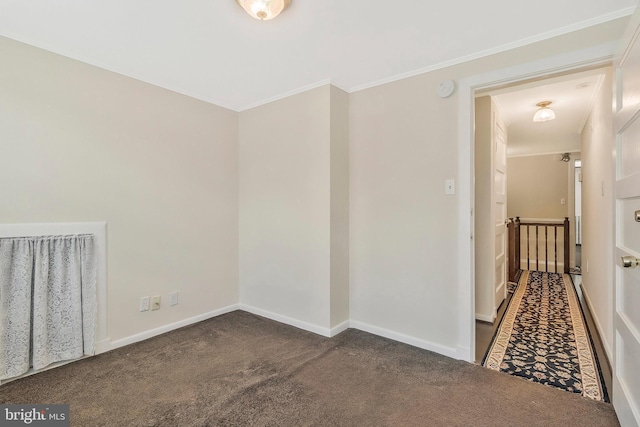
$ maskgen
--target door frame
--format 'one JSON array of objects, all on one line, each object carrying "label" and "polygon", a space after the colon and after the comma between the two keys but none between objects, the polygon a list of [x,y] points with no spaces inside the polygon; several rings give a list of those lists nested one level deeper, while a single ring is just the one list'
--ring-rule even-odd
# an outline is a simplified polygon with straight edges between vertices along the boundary
[{"label": "door frame", "polygon": [[541,60],[509,67],[461,79],[458,84],[459,115],[458,120],[458,171],[457,176],[459,187],[457,252],[458,264],[458,331],[457,358],[475,363],[475,271],[474,208],[475,204],[474,185],[474,156],[475,92],[496,89],[515,84],[544,79],[552,77],[611,65],[617,48],[616,42],[555,56]]}]

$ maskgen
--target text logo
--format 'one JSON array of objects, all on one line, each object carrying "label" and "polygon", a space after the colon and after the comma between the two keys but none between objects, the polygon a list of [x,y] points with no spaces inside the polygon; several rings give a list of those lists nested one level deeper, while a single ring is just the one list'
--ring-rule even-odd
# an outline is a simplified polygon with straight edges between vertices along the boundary
[{"label": "text logo", "polygon": [[0,426],[28,426],[51,427],[69,427],[69,405],[23,405],[12,404],[8,405],[0,405]]}]

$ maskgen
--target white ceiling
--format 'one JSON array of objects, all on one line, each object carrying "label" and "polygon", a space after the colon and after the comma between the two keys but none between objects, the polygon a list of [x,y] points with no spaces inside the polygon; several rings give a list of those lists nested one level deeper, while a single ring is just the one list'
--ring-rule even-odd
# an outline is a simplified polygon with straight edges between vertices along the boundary
[{"label": "white ceiling", "polygon": [[327,81],[350,92],[410,74],[433,69],[525,44],[630,14],[637,0],[586,1],[582,0],[540,0],[533,2],[506,0],[467,1],[464,5],[453,1],[397,0],[390,2],[379,0],[293,0],[290,8],[274,20],[262,22],[249,17],[233,0],[0,0],[0,35],[4,36],[235,110],[239,110]]},{"label": "white ceiling", "polygon": [[[508,156],[514,156],[570,152],[580,151],[580,135],[593,106],[597,92],[601,88],[604,78],[604,70],[598,69],[512,87],[491,93],[501,110],[508,128]],[[551,107],[557,115],[555,120],[535,124],[532,119],[538,108],[536,104],[542,101],[552,101]]]}]

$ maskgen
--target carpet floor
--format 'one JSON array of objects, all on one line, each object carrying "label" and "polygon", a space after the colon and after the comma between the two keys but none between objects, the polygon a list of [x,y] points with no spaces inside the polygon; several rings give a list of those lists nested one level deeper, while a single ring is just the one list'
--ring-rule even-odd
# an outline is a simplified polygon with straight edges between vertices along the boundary
[{"label": "carpet floor", "polygon": [[606,390],[603,385],[602,377],[589,332],[580,305],[576,291],[569,275],[536,271],[525,271],[509,304],[484,361],[483,365],[489,368],[574,393],[578,393],[591,399],[608,401]]},{"label": "carpet floor", "polygon": [[350,329],[333,338],[326,338],[240,311],[236,311],[138,343],[5,384],[0,387],[0,403],[45,404],[69,404],[71,425],[76,426],[540,426],[568,425],[619,426],[612,405],[536,384],[357,330]]}]

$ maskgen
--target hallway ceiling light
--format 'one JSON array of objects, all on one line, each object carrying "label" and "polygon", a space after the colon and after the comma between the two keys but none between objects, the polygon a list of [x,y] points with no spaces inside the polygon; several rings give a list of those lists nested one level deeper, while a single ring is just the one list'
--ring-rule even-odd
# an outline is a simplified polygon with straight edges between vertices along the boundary
[{"label": "hallway ceiling light", "polygon": [[543,122],[556,119],[555,112],[548,106],[553,102],[549,101],[544,101],[536,104],[539,108],[536,112],[533,118],[533,122]]},{"label": "hallway ceiling light", "polygon": [[269,20],[277,16],[290,5],[291,0],[235,0],[248,14],[257,19],[262,20]]}]

